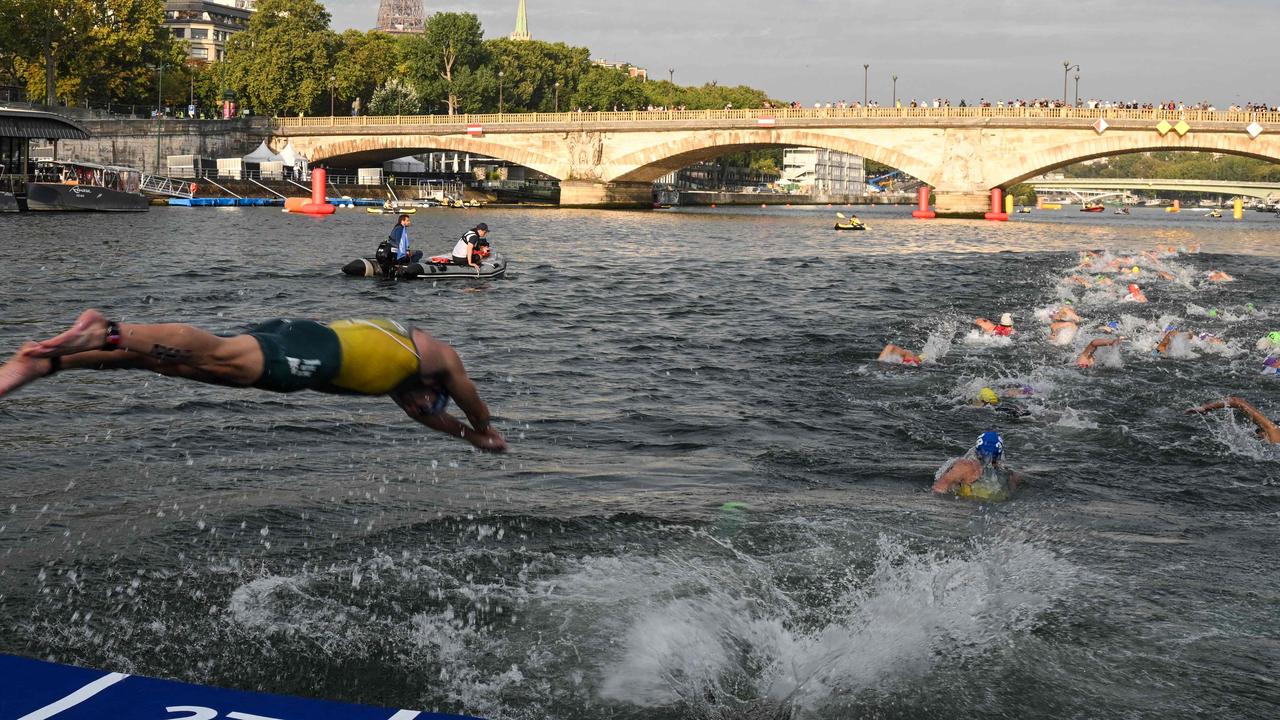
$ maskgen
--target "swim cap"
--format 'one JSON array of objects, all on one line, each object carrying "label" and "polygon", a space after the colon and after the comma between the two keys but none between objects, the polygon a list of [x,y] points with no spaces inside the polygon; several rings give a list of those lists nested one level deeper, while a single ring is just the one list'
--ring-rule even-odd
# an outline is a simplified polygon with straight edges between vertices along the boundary
[{"label": "swim cap", "polygon": [[999,399],[996,393],[989,387],[982,387],[978,394],[978,398],[984,405],[995,405],[999,403]]},{"label": "swim cap", "polygon": [[1280,347],[1280,331],[1275,331],[1268,333],[1267,338],[1273,346]]},{"label": "swim cap", "polygon": [[1114,320],[1108,322],[1105,327],[1109,328],[1111,330],[1119,330],[1119,322]]},{"label": "swim cap", "polygon": [[1246,309],[1250,311],[1254,311],[1256,309],[1253,303],[1249,302],[1250,303],[1246,303]]},{"label": "swim cap", "polygon": [[1011,327],[1013,324],[1011,313],[1006,313],[1002,314],[1000,321],[1000,326],[1006,326]]},{"label": "swim cap", "polygon": [[1263,361],[1264,366],[1269,367],[1275,367],[1280,366],[1280,356],[1269,356]]},{"label": "swim cap", "polygon": [[1129,292],[1132,293],[1140,292],[1139,286],[1135,283],[1131,283],[1128,287]]},{"label": "swim cap", "polygon": [[1178,328],[1175,324],[1168,324],[1164,329],[1165,332],[1169,332],[1174,331]]},{"label": "swim cap", "polygon": [[474,229],[477,231],[483,231],[488,232],[488,227],[486,223],[481,222],[476,225]]},{"label": "swim cap", "polygon": [[1218,315],[1218,310],[1216,309],[1210,309],[1208,312],[1208,316],[1211,317],[1217,317]]},{"label": "swim cap", "polygon": [[1138,266],[1134,266],[1131,271],[1134,274],[1138,274],[1140,273],[1140,269]]},{"label": "swim cap", "polygon": [[978,457],[983,458],[997,459],[1001,457],[1003,450],[1003,442],[1001,437],[996,431],[988,431],[980,435],[975,445],[975,452]]}]

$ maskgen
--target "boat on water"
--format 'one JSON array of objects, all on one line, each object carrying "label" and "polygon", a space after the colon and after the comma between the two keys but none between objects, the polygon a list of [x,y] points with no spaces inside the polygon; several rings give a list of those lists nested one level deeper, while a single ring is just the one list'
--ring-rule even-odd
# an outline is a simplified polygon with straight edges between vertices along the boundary
[{"label": "boat on water", "polygon": [[397,215],[401,214],[412,215],[417,213],[417,207],[395,207],[391,208],[383,207],[367,207],[366,212],[370,214],[392,214]]},{"label": "boat on water", "polygon": [[90,163],[66,161],[44,161],[37,164],[35,180],[27,184],[27,204],[30,211],[87,211],[110,212],[140,212],[149,210],[148,200],[141,192],[142,174],[139,170],[121,166],[107,166]]},{"label": "boat on water", "polygon": [[1100,203],[1086,203],[1081,208],[1080,212],[1102,212],[1105,210],[1105,206]]},{"label": "boat on water", "polygon": [[840,230],[859,231],[867,229],[865,224],[860,222],[856,223],[843,223],[837,222],[834,226],[834,230]]},{"label": "boat on water", "polygon": [[1125,207],[1121,207],[1112,212],[1113,214],[1120,215],[1127,215],[1131,214],[1129,208]]},{"label": "boat on water", "polygon": [[1016,212],[1020,214],[1026,214],[1032,212],[1031,208],[1024,206],[1020,206]]},{"label": "boat on water", "polygon": [[[435,256],[422,261],[393,267],[392,278],[408,280],[418,279],[435,280],[459,280],[492,279],[504,276],[507,269],[505,257],[498,253],[492,253],[482,260],[478,271],[468,266],[452,264],[451,258],[444,256]],[[359,277],[386,277],[376,257],[367,257],[354,259],[342,267],[342,272],[348,276]]]},{"label": "boat on water", "polygon": [[1220,211],[1222,210],[1214,209],[1207,214],[1207,217],[1212,218],[1222,218],[1224,214]]}]

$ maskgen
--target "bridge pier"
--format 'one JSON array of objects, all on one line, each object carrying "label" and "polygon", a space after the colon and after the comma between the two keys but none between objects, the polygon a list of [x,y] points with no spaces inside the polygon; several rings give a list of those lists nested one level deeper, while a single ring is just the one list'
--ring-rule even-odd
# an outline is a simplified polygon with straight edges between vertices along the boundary
[{"label": "bridge pier", "polygon": [[653,184],[649,182],[612,182],[569,180],[561,180],[560,207],[618,208],[653,208]]},{"label": "bridge pier", "polygon": [[963,218],[982,219],[987,211],[992,195],[988,192],[948,192],[935,189],[934,194],[936,215],[940,218]]}]

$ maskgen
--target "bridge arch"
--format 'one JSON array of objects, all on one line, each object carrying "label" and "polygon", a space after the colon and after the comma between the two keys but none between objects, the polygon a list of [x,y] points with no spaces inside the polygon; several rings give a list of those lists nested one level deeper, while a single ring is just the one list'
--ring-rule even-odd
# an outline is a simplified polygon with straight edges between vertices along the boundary
[{"label": "bridge arch", "polygon": [[1204,152],[1228,154],[1252,158],[1280,164],[1280,145],[1255,143],[1243,134],[1196,135],[1192,133],[1180,138],[1170,133],[1172,139],[1153,138],[1149,135],[1120,135],[1109,138],[1104,136],[1090,141],[1065,143],[1029,153],[1023,162],[1011,169],[1018,173],[995,185],[1005,188],[1063,167],[1094,159],[1146,152]]},{"label": "bridge arch", "polygon": [[866,141],[853,133],[834,134],[802,129],[774,129],[763,128],[688,132],[610,160],[612,171],[604,173],[604,180],[612,182],[652,182],[669,173],[699,162],[735,152],[781,147],[815,147],[857,155],[900,170],[928,182],[933,164],[900,150]]},{"label": "bridge arch", "polygon": [[423,135],[362,136],[330,138],[317,137],[313,143],[299,149],[311,163],[341,164],[345,161],[377,163],[420,152],[435,151],[454,151],[482,155],[514,163],[559,178],[563,172],[563,163],[545,155],[526,148],[520,148],[482,137],[473,137],[465,135]]}]

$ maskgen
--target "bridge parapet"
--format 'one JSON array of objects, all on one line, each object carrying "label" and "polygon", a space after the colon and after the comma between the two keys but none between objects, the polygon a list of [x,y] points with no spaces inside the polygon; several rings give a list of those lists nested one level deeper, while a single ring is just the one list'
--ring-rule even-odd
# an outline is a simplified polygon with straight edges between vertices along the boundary
[{"label": "bridge parapet", "polygon": [[469,125],[496,126],[717,122],[730,123],[748,121],[766,126],[772,121],[916,121],[933,120],[1060,121],[1157,122],[1164,120],[1171,122],[1241,124],[1280,125],[1280,112],[1143,109],[1123,109],[959,107],[938,108],[750,109],[707,110],[646,110],[611,112],[509,113],[496,114],[278,117],[273,119],[273,126],[278,134],[292,134],[296,130],[341,129],[428,126],[464,127]]}]

